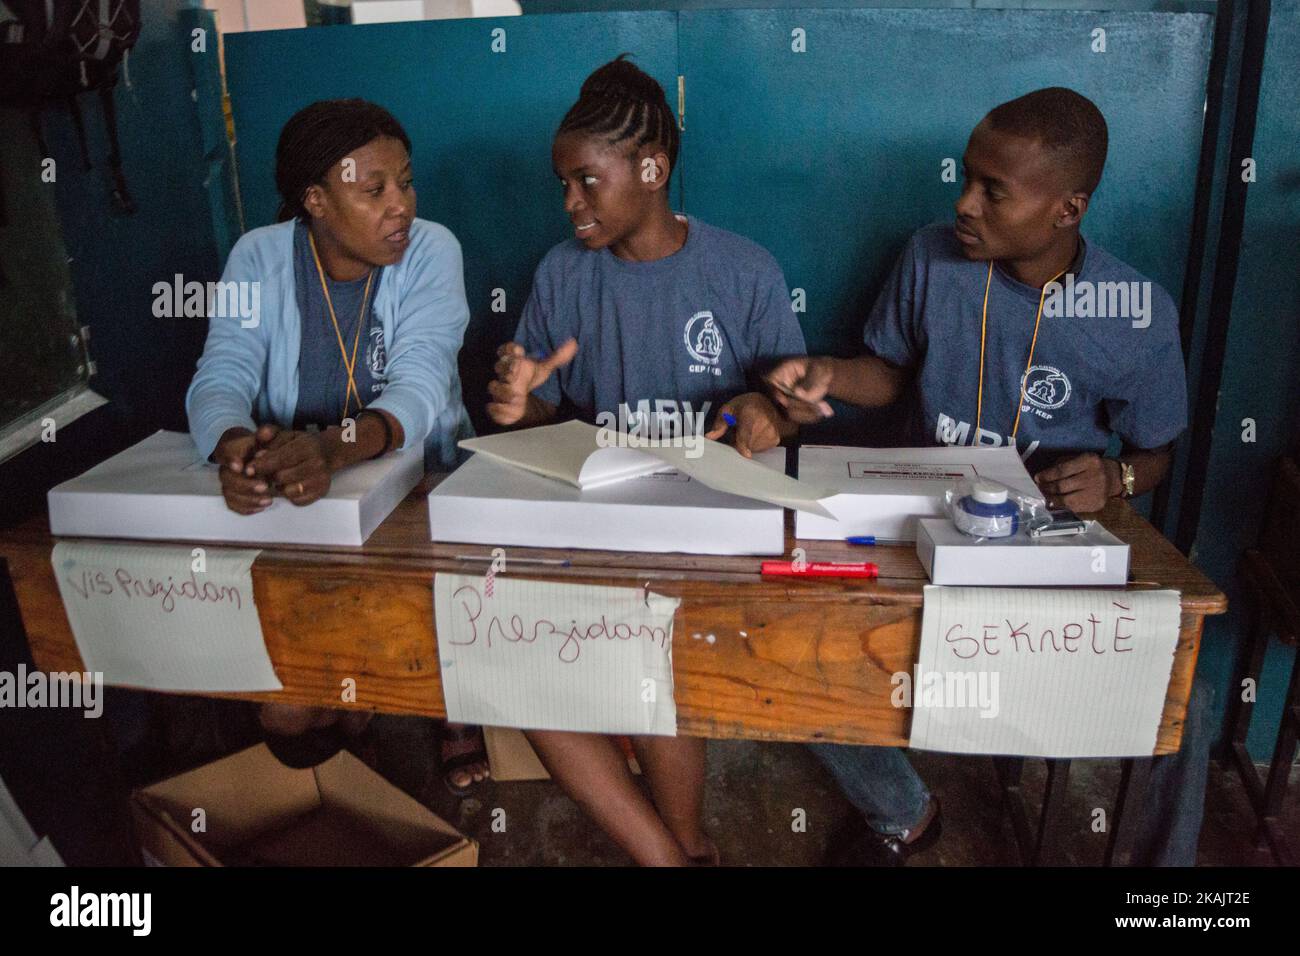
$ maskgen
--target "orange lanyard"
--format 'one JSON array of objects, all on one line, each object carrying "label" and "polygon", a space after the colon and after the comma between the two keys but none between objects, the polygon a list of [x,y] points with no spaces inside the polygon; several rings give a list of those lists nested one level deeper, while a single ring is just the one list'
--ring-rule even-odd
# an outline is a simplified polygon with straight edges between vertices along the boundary
[{"label": "orange lanyard", "polygon": [[364,322],[374,269],[368,273],[350,359],[344,343],[313,235],[309,232],[309,241],[327,305],[348,379],[342,418],[347,418],[351,398],[355,395],[359,411],[363,406],[355,381],[354,373],[361,329]]},{"label": "orange lanyard", "polygon": [[[1024,373],[1021,379],[1014,423],[1011,435],[1013,445],[1017,433],[1023,404],[1025,397],[1024,389],[1028,373],[1032,365],[1033,357],[1042,316],[1047,288],[1067,271],[1063,269],[1044,285],[1041,292],[1031,345]],[[973,443],[978,444],[980,425],[982,417],[982,394],[983,390],[988,299],[994,262],[990,259],[982,312],[981,340],[976,430]]]}]

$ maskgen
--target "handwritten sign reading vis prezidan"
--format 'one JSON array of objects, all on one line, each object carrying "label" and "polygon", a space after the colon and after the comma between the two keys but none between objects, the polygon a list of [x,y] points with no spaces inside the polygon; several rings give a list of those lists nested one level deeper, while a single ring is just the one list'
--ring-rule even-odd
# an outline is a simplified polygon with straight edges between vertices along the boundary
[{"label": "handwritten sign reading vis prezidan", "polygon": [[258,550],[204,548],[197,555],[191,547],[60,541],[53,547],[52,564],[71,627],[87,671],[104,673],[104,682],[165,691],[222,692],[282,690],[271,664],[254,602],[250,569]]},{"label": "handwritten sign reading vis prezidan", "polygon": [[538,729],[668,735],[677,733],[671,657],[673,616],[680,601],[640,589],[564,584],[496,576],[489,589],[485,577],[437,573],[434,583],[434,603],[443,688],[449,719],[465,723]]},{"label": "handwritten sign reading vis prezidan", "polygon": [[910,746],[950,752],[1059,757],[1106,757],[1151,755],[1156,743],[1180,627],[1180,600],[1177,591],[1124,591],[926,586],[920,655],[914,672],[905,683],[895,675],[896,688],[909,685],[913,715]]}]

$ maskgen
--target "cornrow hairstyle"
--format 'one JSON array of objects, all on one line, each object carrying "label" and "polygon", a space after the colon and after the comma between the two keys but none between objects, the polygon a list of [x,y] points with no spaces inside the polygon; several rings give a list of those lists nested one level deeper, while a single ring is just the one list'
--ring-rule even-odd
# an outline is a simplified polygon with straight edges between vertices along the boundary
[{"label": "cornrow hairstyle", "polygon": [[1066,175],[1070,188],[1091,195],[1100,181],[1108,149],[1108,129],[1103,115],[1091,100],[1070,89],[1054,87],[1037,90],[996,107],[985,117],[991,127],[1000,131],[1037,140],[1044,148],[1053,153]]},{"label": "cornrow hairstyle", "polygon": [[558,133],[581,132],[602,137],[612,146],[632,139],[634,151],[649,143],[660,145],[669,157],[670,175],[676,168],[680,137],[675,115],[669,106],[663,89],[657,81],[627,59],[629,53],[625,53],[595,70],[583,83],[578,100],[561,121]]},{"label": "cornrow hairstyle", "polygon": [[311,185],[323,184],[328,171],[348,155],[379,137],[386,136],[400,140],[409,153],[411,148],[409,137],[399,122],[383,107],[361,99],[355,98],[314,102],[296,113],[284,125],[277,144],[275,178],[282,201],[277,218],[280,223],[293,218],[308,219],[308,214],[303,204],[306,191]]}]

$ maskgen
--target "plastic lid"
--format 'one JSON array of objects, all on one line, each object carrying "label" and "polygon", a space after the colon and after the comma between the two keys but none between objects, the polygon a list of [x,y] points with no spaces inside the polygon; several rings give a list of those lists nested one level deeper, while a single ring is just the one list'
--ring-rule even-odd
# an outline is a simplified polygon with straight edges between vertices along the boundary
[{"label": "plastic lid", "polygon": [[978,502],[984,504],[1000,504],[1006,502],[1008,497],[1006,488],[995,483],[985,480],[976,480],[972,487],[972,497]]}]

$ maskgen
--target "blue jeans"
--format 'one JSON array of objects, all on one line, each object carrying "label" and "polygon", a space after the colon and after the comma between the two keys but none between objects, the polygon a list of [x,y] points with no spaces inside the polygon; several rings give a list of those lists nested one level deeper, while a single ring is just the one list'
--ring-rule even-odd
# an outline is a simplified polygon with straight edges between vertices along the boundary
[{"label": "blue jeans", "polygon": [[[1180,751],[1175,754],[1153,758],[1147,793],[1141,807],[1128,806],[1128,813],[1138,813],[1138,833],[1132,862],[1136,865],[1159,866],[1194,866],[1201,825],[1212,738],[1210,721],[1214,692],[1208,684],[1197,678],[1191,691]],[[902,836],[921,821],[931,796],[901,748],[810,743],[809,747],[828,769],[852,804],[860,811],[873,829],[888,836]]]}]

